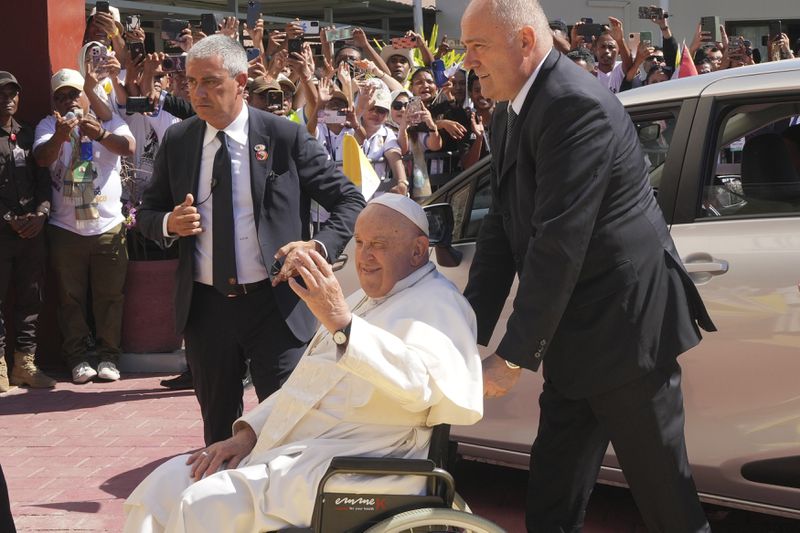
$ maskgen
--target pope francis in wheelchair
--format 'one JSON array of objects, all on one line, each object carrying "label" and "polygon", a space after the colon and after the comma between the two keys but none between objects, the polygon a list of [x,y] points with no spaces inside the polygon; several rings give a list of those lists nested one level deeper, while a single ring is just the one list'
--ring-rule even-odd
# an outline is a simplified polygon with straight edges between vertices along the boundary
[{"label": "pope francis in wheelchair", "polygon": [[[322,497],[314,508],[319,484],[339,495],[331,505],[337,509],[375,507],[375,494],[423,495],[429,483],[419,475],[408,476],[396,459],[418,460],[427,458],[434,425],[473,424],[481,418],[483,410],[481,363],[476,343],[476,321],[469,304],[429,260],[429,225],[424,210],[405,196],[385,194],[368,203],[355,225],[356,269],[362,289],[346,300],[328,262],[314,251],[300,257],[297,270],[304,283],[288,281],[322,325],[286,385],[234,423],[233,436],[192,454],[175,457],[157,468],[136,488],[125,503],[125,532],[257,532],[309,528],[314,514],[315,530],[333,533],[332,527],[320,525]],[[345,475],[325,476],[334,458],[342,455],[385,459],[376,466],[344,468]],[[491,525],[471,528],[470,524],[486,522],[464,512],[439,510],[459,516],[453,523],[474,531],[503,531]],[[422,465],[423,476],[438,475]],[[452,502],[452,494],[443,498],[448,507]],[[380,471],[381,464],[396,475]]]}]

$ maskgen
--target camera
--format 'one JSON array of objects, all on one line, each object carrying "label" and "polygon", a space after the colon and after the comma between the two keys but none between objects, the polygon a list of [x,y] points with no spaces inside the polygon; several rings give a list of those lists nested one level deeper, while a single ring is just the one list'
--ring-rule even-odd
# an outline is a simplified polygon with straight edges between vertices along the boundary
[{"label": "camera", "polygon": [[155,110],[152,103],[148,97],[128,97],[126,103],[126,112],[131,114],[134,113],[144,113],[156,111]]},{"label": "camera", "polygon": [[97,1],[95,5],[97,14],[98,13],[109,13],[110,11],[109,6],[109,2],[100,0],[101,1]]},{"label": "camera", "polygon": [[162,68],[163,72],[167,73],[174,72],[181,72],[185,71],[186,63],[186,56],[179,54],[169,54],[163,59],[162,64]]}]

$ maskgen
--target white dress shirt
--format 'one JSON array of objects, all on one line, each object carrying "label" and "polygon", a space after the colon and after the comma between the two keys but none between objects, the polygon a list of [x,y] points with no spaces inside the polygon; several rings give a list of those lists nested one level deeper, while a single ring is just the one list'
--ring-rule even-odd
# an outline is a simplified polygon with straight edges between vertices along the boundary
[{"label": "white dress shirt", "polygon": [[[242,109],[236,119],[223,130],[226,135],[231,162],[231,167],[237,280],[239,284],[253,283],[266,279],[268,274],[261,252],[257,236],[251,187],[250,163],[248,135],[249,117],[248,106],[243,104]],[[203,232],[197,235],[194,256],[194,281],[213,286],[213,193],[211,189],[213,164],[215,156],[221,145],[216,136],[219,130],[206,122],[201,158],[197,196],[195,200]],[[167,214],[164,219],[164,235],[168,236],[166,229]]]},{"label": "white dress shirt", "polygon": [[516,96],[511,102],[511,107],[518,116],[521,113],[525,100],[535,80],[545,61],[552,51],[552,47],[538,65]]}]

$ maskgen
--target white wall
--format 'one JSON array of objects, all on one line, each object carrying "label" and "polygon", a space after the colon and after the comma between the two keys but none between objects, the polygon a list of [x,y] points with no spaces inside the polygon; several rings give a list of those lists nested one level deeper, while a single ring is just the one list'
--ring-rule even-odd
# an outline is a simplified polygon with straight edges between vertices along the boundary
[{"label": "white wall", "polygon": [[[719,16],[722,22],[736,20],[761,20],[768,21],[774,19],[800,19],[800,0],[625,0],[540,0],[545,12],[550,19],[560,18],[570,25],[583,17],[590,17],[599,23],[606,21],[608,16],[614,16],[623,20],[626,32],[652,31],[656,42],[660,41],[660,32],[656,26],[649,21],[638,19],[638,6],[643,5],[659,5],[665,8],[670,14],[669,22],[675,36],[679,42],[686,40],[687,46],[691,41],[701,16]],[[450,37],[454,38],[460,35],[460,19],[469,1],[465,0],[437,0],[436,6],[439,11],[437,18],[440,28],[440,34],[445,33]]]}]

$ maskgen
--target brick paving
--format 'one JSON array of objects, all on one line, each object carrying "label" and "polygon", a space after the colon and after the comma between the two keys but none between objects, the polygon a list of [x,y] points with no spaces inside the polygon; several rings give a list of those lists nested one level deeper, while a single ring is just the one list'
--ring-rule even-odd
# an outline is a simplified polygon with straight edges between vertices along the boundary
[{"label": "brick paving", "polygon": [[[8,484],[13,515],[18,531],[121,531],[123,517],[122,502],[137,484],[157,466],[169,458],[203,446],[201,419],[193,391],[170,391],[158,385],[164,375],[129,374],[117,383],[93,382],[82,386],[61,380],[53,391],[16,388],[0,397],[0,459]],[[246,391],[246,408],[252,407],[257,401],[253,389]]]},{"label": "brick paving", "polygon": [[[202,447],[202,424],[193,391],[169,391],[158,385],[164,374],[126,374],[120,382],[73,385],[64,374],[54,390],[16,389],[0,396],[0,459],[9,487],[12,511],[19,532],[83,531],[88,532],[121,531],[124,500],[140,481],[157,466],[171,457]],[[494,521],[512,533],[524,532],[524,509],[527,472],[459,460],[453,470],[458,489],[475,513]],[[629,492],[625,489],[597,486],[587,511],[584,533],[645,533],[645,529]],[[707,507],[714,533],[795,533],[800,530],[800,522],[740,511],[726,511]],[[245,408],[250,410],[257,402],[253,389],[245,392]]]}]

